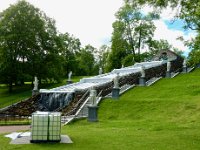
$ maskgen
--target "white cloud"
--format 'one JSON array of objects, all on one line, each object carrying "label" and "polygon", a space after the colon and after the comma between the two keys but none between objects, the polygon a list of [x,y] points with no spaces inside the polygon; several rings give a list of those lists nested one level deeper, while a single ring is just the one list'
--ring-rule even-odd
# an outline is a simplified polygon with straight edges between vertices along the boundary
[{"label": "white cloud", "polygon": [[[123,0],[64,0],[26,0],[29,2],[39,8],[43,11],[50,17],[56,19],[56,25],[59,31],[63,33],[68,32],[81,40],[82,45],[90,44],[97,48],[109,41],[113,30],[112,27],[112,23],[116,20],[114,15],[117,11],[123,4]],[[180,41],[176,40],[177,37],[182,36],[186,39],[190,39],[189,38],[194,36],[193,32],[185,36],[183,31],[170,29],[167,26],[164,22],[166,20],[171,20],[175,14],[176,14],[177,10],[171,10],[170,8],[166,8],[161,15],[161,20],[155,21],[155,24],[157,28],[155,32],[155,39],[159,40],[160,39],[166,39],[169,43],[183,51],[189,49]],[[0,0],[1,4],[0,7],[0,11],[7,8],[11,4],[17,2],[17,0]],[[146,6],[143,10],[144,14],[152,10],[152,8]]]},{"label": "white cloud", "polygon": [[[191,31],[190,33],[186,35],[184,32],[184,30],[180,30],[170,29],[168,27],[165,23],[165,21],[169,21],[174,20],[176,15],[178,14],[180,7],[175,9],[170,9],[172,8],[168,7],[167,8],[162,10],[162,12],[160,16],[160,20],[158,20],[154,21],[156,28],[156,30],[154,34],[154,39],[158,40],[163,39],[168,41],[173,47],[177,48],[182,51],[188,51],[188,47],[186,47],[182,41],[176,39],[181,36],[185,39],[183,40],[190,40],[190,39],[195,37],[196,33]],[[148,6],[146,6],[142,9],[145,14],[146,14],[153,11],[153,8]]]},{"label": "white cloud", "polygon": [[33,0],[29,0],[31,3],[45,11],[47,14],[49,16],[56,19],[56,23],[59,30],[61,33],[68,32],[74,35],[81,40],[82,45],[90,44],[95,47],[100,47],[103,43],[104,45],[103,40],[110,37],[112,32],[112,23],[114,22],[115,18],[114,14],[122,5],[122,0],[83,0],[85,1],[79,0],[65,0],[53,1],[45,0],[39,1]]},{"label": "white cloud", "polygon": [[[80,39],[80,40],[83,45],[90,44],[97,48],[104,44],[105,40],[111,38],[112,28],[112,23],[116,20],[114,15],[117,11],[123,4],[123,0],[26,0],[29,2],[39,8],[43,11],[50,17],[56,19],[56,25],[59,31],[63,33],[68,32],[76,37]],[[17,2],[17,0],[1,0],[0,11],[7,8],[11,4]]]},{"label": "white cloud", "polygon": [[167,40],[172,46],[173,44],[173,47],[177,48],[182,51],[186,51],[188,50],[188,46],[187,48],[182,41],[176,39],[181,36],[186,40],[188,40],[194,37],[195,35],[195,33],[191,33],[187,35],[185,35],[183,31],[179,30],[169,29],[165,23],[161,20],[156,20],[158,21],[154,21],[156,28],[157,26],[155,33],[154,32],[154,37],[156,40],[163,39]]},{"label": "white cloud", "polygon": [[173,8],[168,7],[164,9],[163,8],[161,15],[160,16],[162,20],[172,20],[176,17],[180,10],[178,9],[180,8],[171,9]]},{"label": "white cloud", "polygon": [[[169,7],[166,8],[161,10],[163,12],[160,14],[160,18],[163,20],[170,20],[174,19],[175,15],[176,17],[179,11],[180,11],[179,8],[175,8],[173,9]],[[153,11],[154,9],[154,8],[147,5],[143,7],[142,10],[143,13],[146,14]]]}]

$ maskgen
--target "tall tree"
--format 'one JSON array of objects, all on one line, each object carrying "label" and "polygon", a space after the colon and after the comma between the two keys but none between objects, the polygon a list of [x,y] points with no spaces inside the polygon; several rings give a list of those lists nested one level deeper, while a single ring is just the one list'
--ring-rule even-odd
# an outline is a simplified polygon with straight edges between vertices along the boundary
[{"label": "tall tree", "polygon": [[94,47],[90,45],[86,45],[85,47],[81,49],[79,53],[78,53],[76,57],[78,64],[76,71],[77,71],[77,75],[94,75],[94,67],[96,63],[95,64],[95,60],[93,52],[96,51]]},{"label": "tall tree", "polygon": [[150,41],[151,41],[154,34],[155,28],[156,28],[153,22],[153,20],[158,19],[159,17],[159,15],[154,12],[152,12],[146,15],[142,13],[140,8],[129,4],[130,3],[124,3],[126,4],[122,7],[120,9],[117,13],[116,15],[117,19],[118,19],[124,23],[125,27],[125,31],[123,34],[125,38],[128,42],[132,50],[132,54],[135,55],[137,49],[139,58],[138,56],[138,61],[140,61],[140,57],[141,49],[148,45]]},{"label": "tall tree", "polygon": [[113,23],[112,43],[111,48],[111,52],[109,55],[109,61],[107,69],[109,71],[115,68],[119,68],[123,65],[133,64],[135,61],[139,61],[140,63],[141,59],[140,54],[141,54],[141,50],[149,46],[150,41],[151,41],[154,34],[155,29],[155,25],[153,24],[153,20],[159,18],[159,14],[158,16],[155,12],[150,13],[146,15],[142,13],[140,8],[136,6],[130,5],[129,3],[125,3],[119,10],[116,14],[116,16],[117,20]]},{"label": "tall tree", "polygon": [[192,50],[191,51],[189,54],[188,59],[189,65],[194,66],[195,66],[200,64],[200,43],[199,45],[200,41],[200,34],[198,31],[198,34],[195,39],[192,39],[194,40],[190,42],[189,45]]},{"label": "tall tree", "polygon": [[[41,78],[48,78],[49,72],[53,70],[47,68],[52,67],[55,73],[55,70],[59,70],[59,67],[52,66],[46,65],[47,62],[52,61],[58,61],[58,55],[57,40],[58,42],[57,32],[55,26],[55,21],[48,17],[41,11],[37,8],[27,2],[23,0],[16,3],[17,4],[12,5],[1,13],[0,14],[0,48],[2,53],[1,57],[0,66],[0,74],[4,81],[9,84],[9,90],[12,91],[12,84],[27,75],[29,75],[33,78],[36,74],[41,82]],[[54,64],[53,62],[48,64]]]},{"label": "tall tree", "polygon": [[108,56],[109,52],[111,51],[109,46],[107,45],[102,45],[95,53],[97,54],[97,58],[98,66],[102,68],[105,73],[106,64],[107,66]]},{"label": "tall tree", "polygon": [[66,75],[71,71],[74,73],[76,73],[76,70],[78,65],[76,59],[77,54],[80,52],[81,48],[81,43],[79,39],[74,37],[75,36],[68,34],[70,33],[64,33],[66,34],[61,34],[59,35],[60,39],[60,47],[59,45],[60,49],[61,55],[63,58],[63,64],[65,72],[65,76]]},{"label": "tall tree", "polygon": [[172,8],[177,10],[177,13],[175,17],[178,18],[183,19],[185,22],[185,28],[189,28],[193,30],[200,30],[200,1],[198,0],[124,0],[127,2],[131,5],[143,5],[148,4],[155,7],[155,8],[159,8],[156,10],[161,10],[161,8],[165,8],[168,6]]},{"label": "tall tree", "polygon": [[118,20],[113,23],[113,30],[111,42],[112,42],[111,49],[111,51],[108,56],[108,64],[106,66],[106,72],[109,71],[110,71],[115,68],[120,68],[122,66],[121,62],[124,57],[129,53],[131,53],[131,48],[129,48],[129,46],[128,42],[124,39],[123,34],[125,30],[125,26],[124,23]]},{"label": "tall tree", "polygon": [[160,39],[162,40],[152,40],[149,45],[149,52],[153,55],[157,53],[158,53],[158,51],[165,49],[172,49],[172,45],[169,44],[167,40],[166,40]]}]

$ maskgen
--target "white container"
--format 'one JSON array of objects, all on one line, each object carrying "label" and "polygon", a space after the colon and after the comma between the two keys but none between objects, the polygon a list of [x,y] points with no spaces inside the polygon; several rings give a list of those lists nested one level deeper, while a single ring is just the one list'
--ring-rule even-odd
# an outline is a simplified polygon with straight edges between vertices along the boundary
[{"label": "white container", "polygon": [[50,141],[53,142],[57,142],[61,140],[60,132],[61,130],[61,114],[58,112],[51,112],[53,113],[47,112],[36,112],[32,114],[32,122],[31,137],[31,141],[32,143],[37,142],[46,142]]},{"label": "white container", "polygon": [[61,137],[60,138],[61,124],[61,114],[57,112],[53,112],[55,113],[49,113],[49,130],[48,130],[49,132],[48,137],[50,141],[60,141]]}]

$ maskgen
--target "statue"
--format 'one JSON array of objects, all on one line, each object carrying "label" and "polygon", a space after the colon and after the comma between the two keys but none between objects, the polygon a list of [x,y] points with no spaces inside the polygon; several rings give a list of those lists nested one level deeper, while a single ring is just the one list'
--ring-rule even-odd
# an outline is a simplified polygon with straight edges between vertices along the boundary
[{"label": "statue", "polygon": [[96,100],[97,92],[94,88],[93,86],[90,90],[90,99],[92,103],[93,106],[96,105]]},{"label": "statue", "polygon": [[187,60],[185,58],[183,62],[183,67],[185,67],[186,69],[187,65]]},{"label": "statue", "polygon": [[116,76],[113,80],[114,84],[114,88],[119,88],[119,74],[118,72]]},{"label": "statue", "polygon": [[145,66],[142,65],[141,67],[140,74],[141,72],[141,77],[143,77],[144,79],[145,75]]},{"label": "statue", "polygon": [[100,76],[103,72],[102,68],[100,66],[99,70],[99,74]]},{"label": "statue", "polygon": [[34,85],[34,89],[33,90],[37,91],[38,89],[38,81],[39,81],[35,75],[34,79],[34,83],[33,81]]},{"label": "statue", "polygon": [[171,62],[169,60],[167,63],[167,72],[170,72],[171,66]]},{"label": "statue", "polygon": [[71,81],[72,71],[70,71],[68,75],[68,81]]}]

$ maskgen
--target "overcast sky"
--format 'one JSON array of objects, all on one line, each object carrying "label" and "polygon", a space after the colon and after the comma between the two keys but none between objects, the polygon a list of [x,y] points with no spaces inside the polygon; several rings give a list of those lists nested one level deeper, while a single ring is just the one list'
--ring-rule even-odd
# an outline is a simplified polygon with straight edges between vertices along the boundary
[{"label": "overcast sky", "polygon": [[[113,29],[112,28],[112,23],[116,20],[114,15],[117,11],[123,4],[123,0],[26,0],[29,2],[39,8],[43,11],[50,17],[56,20],[56,25],[59,31],[62,33],[68,32],[81,40],[82,45],[90,44],[98,49],[102,44],[110,44],[110,40]],[[183,51],[188,51],[188,48],[184,46],[184,44],[176,39],[177,37],[182,36],[186,39],[190,39],[195,34],[192,32],[187,32],[182,29],[182,22],[180,21],[172,25],[170,22],[174,14],[170,9],[166,9],[163,13],[160,20],[155,21],[156,29],[154,38],[158,40],[159,39],[166,39],[171,44],[175,47]],[[5,9],[9,7],[9,5],[17,2],[17,0],[0,0],[0,12]],[[147,7],[145,11],[150,10]]]}]

